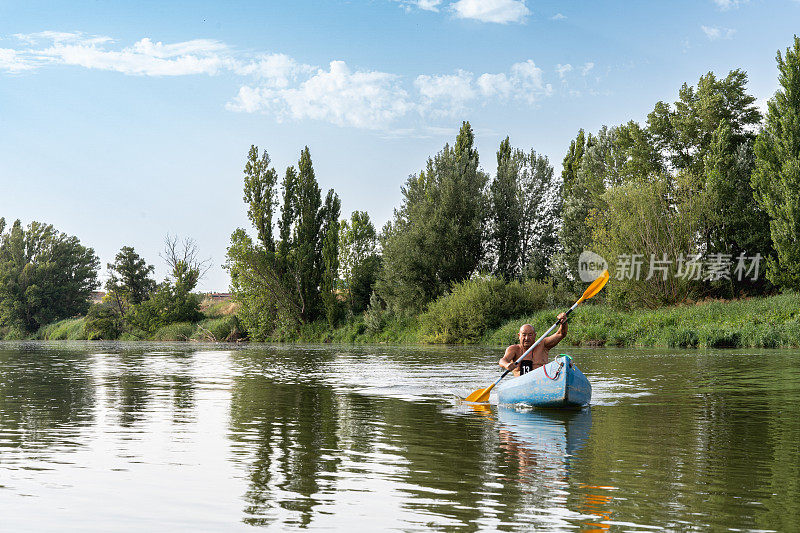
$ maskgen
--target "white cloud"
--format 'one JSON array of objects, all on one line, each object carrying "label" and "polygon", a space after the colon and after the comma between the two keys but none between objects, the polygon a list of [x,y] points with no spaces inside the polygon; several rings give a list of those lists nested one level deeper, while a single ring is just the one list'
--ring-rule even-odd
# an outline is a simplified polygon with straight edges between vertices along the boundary
[{"label": "white cloud", "polygon": [[267,86],[279,88],[288,86],[291,82],[296,80],[300,75],[314,73],[315,69],[309,65],[300,64],[286,54],[263,54],[254,60],[245,62],[235,61],[231,62],[231,69],[237,74],[244,76],[255,76],[262,80]]},{"label": "white cloud", "polygon": [[508,23],[522,23],[531,12],[526,6],[524,0],[459,0],[450,6],[458,18],[471,19],[477,20],[483,22],[488,22],[505,24]]},{"label": "white cloud", "polygon": [[593,62],[586,62],[582,68],[581,71],[582,75],[585,76],[591,71],[594,67],[595,66]]},{"label": "white cloud", "polygon": [[398,2],[409,11],[414,7],[427,11],[439,12],[438,6],[442,4],[443,0],[394,0]]},{"label": "white cloud", "polygon": [[734,35],[736,30],[727,28],[713,27],[702,25],[701,24],[701,28],[711,42],[712,41],[723,39],[732,39],[733,35]]},{"label": "white cloud", "polygon": [[227,105],[228,109],[236,111],[273,113],[280,119],[286,118],[323,120],[337,125],[371,129],[385,128],[390,122],[406,114],[413,106],[408,99],[407,94],[397,83],[397,75],[373,71],[353,71],[342,61],[331,61],[329,71],[321,70],[295,88],[274,89],[267,87],[242,87],[234,100]]},{"label": "white cloud", "polygon": [[0,71],[12,73],[16,73],[37,68],[36,67],[36,63],[29,58],[21,57],[19,53],[15,50],[11,49],[0,48]]},{"label": "white cloud", "polygon": [[503,99],[509,98],[512,94],[514,90],[514,82],[504,73],[494,74],[484,73],[477,79],[477,85],[481,93],[486,96],[497,96]]},{"label": "white cloud", "polygon": [[13,34],[16,38],[31,45],[44,41],[50,41],[54,43],[72,43],[81,42],[85,44],[99,44],[113,42],[113,38],[106,36],[90,36],[81,32],[67,32],[43,31],[29,34]]},{"label": "white cloud", "polygon": [[551,20],[555,20],[557,21],[562,20],[566,20],[567,18],[566,16],[561,13],[558,13],[551,17]]},{"label": "white cloud", "polygon": [[467,104],[479,96],[484,97],[484,105],[492,98],[502,101],[511,99],[520,100],[532,105],[542,97],[552,95],[552,85],[544,83],[542,70],[531,60],[513,64],[507,73],[482,73],[473,84],[474,74],[461,70],[452,75],[438,75],[434,76],[420,75],[414,82],[422,98],[421,112],[430,112],[436,115],[453,115],[464,110]]},{"label": "white cloud", "polygon": [[737,8],[739,5],[744,4],[748,2],[748,0],[712,0],[721,10],[728,10],[733,8]]},{"label": "white cloud", "polygon": [[571,64],[564,64],[566,65],[557,64],[556,69],[555,69],[558,74],[560,79],[564,79],[567,73],[573,70],[573,68]]},{"label": "white cloud", "polygon": [[169,44],[154,42],[148,38],[143,38],[131,46],[116,50],[108,49],[107,45],[114,42],[112,38],[104,36],[93,36],[78,32],[63,32],[46,31],[30,34],[18,34],[14,36],[31,46],[46,42],[45,48],[21,50],[17,54],[41,63],[53,63],[77,66],[92,69],[115,71],[131,75],[166,76],[175,76],[191,74],[214,74],[223,67],[229,56],[229,49],[225,44],[215,40],[199,39]]},{"label": "white cloud", "polygon": [[[48,31],[15,36],[24,44],[16,49],[0,47],[0,72],[13,73],[56,65],[67,65],[132,75],[157,76],[213,75],[223,73],[240,80],[238,93],[225,105],[227,109],[240,112],[269,114],[280,120],[319,120],[342,126],[384,130],[398,125],[396,121],[417,111],[424,116],[448,116],[463,112],[471,105],[485,105],[513,100],[531,105],[552,93],[552,86],[544,82],[542,70],[531,60],[513,64],[506,72],[486,72],[477,76],[465,70],[458,70],[451,74],[423,74],[410,79],[377,70],[352,69],[343,61],[332,61],[327,69],[304,64],[287,55],[278,53],[246,54],[238,52],[219,40],[199,39],[170,43],[143,38],[128,46],[115,46],[113,38],[80,33]],[[557,65],[560,77],[564,68],[573,69],[570,65]]]},{"label": "white cloud", "polygon": [[473,86],[473,74],[459,69],[455,75],[420,75],[415,79],[414,84],[422,98],[423,105],[426,110],[438,115],[454,114],[464,109],[466,102],[475,98],[476,92]]}]

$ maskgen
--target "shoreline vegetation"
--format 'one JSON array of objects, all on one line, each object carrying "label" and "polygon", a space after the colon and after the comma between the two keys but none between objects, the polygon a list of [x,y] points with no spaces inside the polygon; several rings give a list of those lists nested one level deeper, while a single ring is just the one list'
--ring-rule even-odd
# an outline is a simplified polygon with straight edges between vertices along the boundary
[{"label": "shoreline vegetation", "polygon": [[[655,347],[680,348],[800,348],[800,294],[790,292],[782,295],[735,300],[713,300],[652,310],[621,311],[605,303],[586,303],[571,317],[569,334],[563,342],[564,346]],[[266,342],[301,343],[421,345],[426,344],[463,344],[485,346],[505,346],[517,342],[516,334],[521,324],[531,322],[539,333],[551,325],[564,306],[539,310],[520,317],[507,319],[494,328],[478,320],[463,335],[432,330],[430,317],[425,315],[387,316],[380,317],[380,328],[375,330],[368,317],[360,316],[337,328],[331,330],[324,320],[308,324],[291,335],[285,334],[266,339]],[[219,305],[209,311],[206,318],[196,323],[182,322],[162,327],[149,338],[123,334],[118,340],[129,341],[144,340],[157,341],[240,342],[241,327],[233,312],[236,308],[227,304],[229,314],[224,314]],[[30,340],[86,340],[85,317],[62,320],[41,328]]]},{"label": "shoreline vegetation", "polygon": [[776,55],[779,86],[763,113],[747,90],[748,74],[736,68],[723,77],[709,71],[693,85],[684,82],[674,103],[658,101],[642,123],[633,120],[590,133],[581,128],[566,150],[560,175],[545,155],[501,141],[490,168],[479,155],[472,125],[464,120],[454,140],[426,160],[401,188],[402,202],[384,226],[377,230],[366,211],[341,214],[342,201],[332,188],[323,195],[308,145],[281,175],[266,150],[251,144],[243,170],[243,201],[250,227],[233,229],[225,257],[233,303],[225,309],[203,301],[195,289],[212,262],[201,257],[194,239],[167,235],[161,255],[169,274],[160,284],[153,277],[155,269],[130,246],[123,246],[107,268],[106,293],[99,304],[88,301],[97,287],[100,262],[94,250],[47,224],[0,221],[0,338],[297,342],[510,345],[521,323],[530,322],[541,333],[584,291],[586,274],[608,268],[612,278],[601,295],[575,313],[566,345],[696,347],[800,347],[800,38],[795,36],[790,47]]}]

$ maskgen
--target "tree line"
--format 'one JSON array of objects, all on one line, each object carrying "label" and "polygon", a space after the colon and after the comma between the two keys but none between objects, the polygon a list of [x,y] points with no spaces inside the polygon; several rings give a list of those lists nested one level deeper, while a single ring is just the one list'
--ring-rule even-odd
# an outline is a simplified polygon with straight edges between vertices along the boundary
[{"label": "tree line", "polygon": [[[268,168],[269,156],[252,146],[245,172],[245,200],[258,239],[251,239],[242,228],[234,233],[227,256],[235,296],[242,302],[247,329],[266,339],[273,331],[325,317],[332,327],[349,314],[384,308],[396,313],[417,313],[467,279],[549,280],[577,291],[580,284],[578,259],[583,251],[595,251],[612,263],[628,256],[658,265],[658,275],[638,278],[619,274],[608,297],[621,306],[659,307],[702,297],[738,297],[800,287],[800,253],[797,244],[800,221],[800,41],[795,37],[793,47],[777,55],[780,89],[770,101],[764,118],[747,90],[747,74],[737,68],[721,78],[709,72],[694,85],[683,84],[674,103],[657,102],[643,124],[633,121],[588,133],[581,129],[568,148],[558,177],[548,159],[532,150],[516,149],[506,137],[497,149],[494,178],[481,168],[471,125],[464,121],[452,146],[448,143],[403,184],[401,204],[378,234],[364,212],[353,213],[351,221],[335,221],[340,206],[337,195],[330,190],[323,205],[306,146],[298,163],[307,193],[295,189],[295,167],[287,168],[282,187],[278,247],[272,243],[271,217],[277,216],[276,172]],[[716,259],[731,268],[745,259],[764,258],[761,277],[749,263],[746,277],[701,270],[687,277],[686,268]],[[363,235],[353,228],[366,227]]]},{"label": "tree line", "polygon": [[[285,169],[281,180],[266,151],[251,145],[244,168],[243,198],[251,228],[234,230],[225,258],[241,324],[254,340],[287,337],[301,325],[322,321],[333,327],[365,312],[366,325],[379,324],[381,313],[418,314],[468,280],[492,280],[488,286],[461,290],[461,302],[469,302],[468,289],[492,295],[515,282],[514,295],[528,282],[548,283],[568,291],[580,290],[579,256],[589,249],[607,259],[617,280],[609,285],[608,298],[622,307],[659,307],[707,296],[727,298],[800,288],[800,39],[794,38],[793,46],[776,55],[780,86],[763,117],[747,87],[747,74],[737,68],[722,78],[708,72],[695,85],[683,84],[674,103],[657,102],[643,124],[633,121],[592,132],[580,130],[566,151],[559,175],[547,158],[533,150],[514,147],[507,136],[498,146],[491,176],[481,166],[471,125],[464,121],[452,145],[448,143],[403,184],[401,204],[379,232],[364,210],[342,218],[340,199],[333,189],[321,194],[308,146],[302,149],[296,164]],[[109,268],[106,305],[89,308],[88,297],[97,284],[99,261],[92,249],[38,221],[25,228],[18,221],[9,228],[0,218],[0,328],[27,333],[55,320],[88,312],[87,320],[102,338],[125,331],[151,332],[170,322],[198,320],[198,297],[192,293],[204,268],[192,241],[168,240],[165,253],[171,276],[160,284],[152,279],[153,269],[130,247],[123,247]],[[715,260],[730,265],[749,257],[747,275],[686,275],[689,268]],[[651,276],[634,277],[619,267],[624,258],[631,265],[638,257]],[[763,258],[760,277],[753,269],[754,257]]]}]

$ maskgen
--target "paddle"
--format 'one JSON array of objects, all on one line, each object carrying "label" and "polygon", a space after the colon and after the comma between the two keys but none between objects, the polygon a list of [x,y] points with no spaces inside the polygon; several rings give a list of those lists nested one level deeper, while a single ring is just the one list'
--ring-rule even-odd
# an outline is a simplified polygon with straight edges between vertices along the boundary
[{"label": "paddle", "polygon": [[[571,312],[583,301],[591,298],[599,292],[605,285],[609,279],[609,273],[606,269],[585,291],[581,297],[565,314],[564,322]],[[485,389],[481,389],[474,391],[464,399],[469,402],[486,402],[489,398],[490,392],[511,370],[506,370],[497,381]],[[529,348],[515,361],[515,365],[537,346],[553,329],[561,323],[561,319],[554,324]]]}]

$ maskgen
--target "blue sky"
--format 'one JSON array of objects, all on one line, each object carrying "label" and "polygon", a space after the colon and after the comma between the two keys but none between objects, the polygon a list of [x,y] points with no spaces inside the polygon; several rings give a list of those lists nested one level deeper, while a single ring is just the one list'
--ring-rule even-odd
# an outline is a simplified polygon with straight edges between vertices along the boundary
[{"label": "blue sky", "polygon": [[123,245],[132,246],[165,276],[159,253],[166,233],[196,239],[202,256],[211,257],[215,265],[200,286],[204,290],[227,291],[228,278],[221,266],[231,231],[247,225],[241,189],[244,160],[251,143],[267,149],[280,175],[308,144],[321,188],[339,192],[344,216],[356,209],[368,211],[379,228],[401,202],[400,185],[455,135],[462,120],[469,120],[474,128],[483,168],[493,174],[498,143],[508,134],[513,146],[545,153],[560,173],[563,154],[580,127],[592,131],[632,120],[643,121],[657,100],[674,101],[681,83],[693,84],[708,70],[723,76],[736,67],[748,71],[749,89],[762,107],[778,87],[774,56],[800,31],[800,1],[702,0],[687,2],[568,2],[521,0],[408,0],[296,1],[288,2],[0,2],[0,217],[47,222],[94,248],[105,266]]}]

